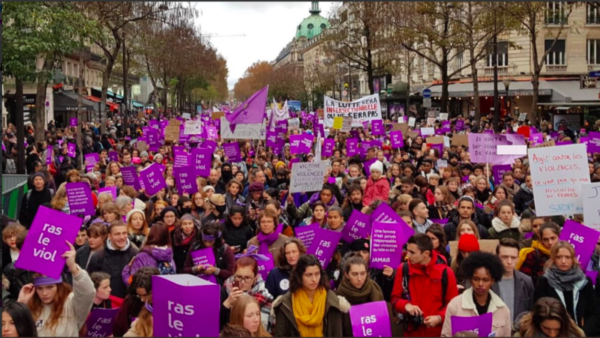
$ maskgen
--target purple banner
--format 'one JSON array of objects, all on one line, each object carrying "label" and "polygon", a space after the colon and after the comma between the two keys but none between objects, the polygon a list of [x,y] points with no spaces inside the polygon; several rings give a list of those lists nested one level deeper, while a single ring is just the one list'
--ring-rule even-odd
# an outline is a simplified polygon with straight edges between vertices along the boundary
[{"label": "purple banner", "polygon": [[532,133],[534,134],[530,134],[530,142],[531,146],[535,146],[544,143],[543,136],[543,134],[541,133]]},{"label": "purple banner", "polygon": [[231,143],[227,143],[223,144],[224,153],[227,158],[228,158],[228,162],[238,162],[242,161],[240,152],[239,145],[236,141]]},{"label": "purple banner", "polygon": [[295,228],[295,232],[296,238],[297,238],[303,242],[306,248],[310,247],[314,239],[316,230],[319,229],[319,223],[315,223],[310,225]]},{"label": "purple banner", "polygon": [[207,138],[210,139],[218,139],[218,133],[216,127],[212,126],[208,126],[206,129]]},{"label": "purple banner", "polygon": [[179,275],[161,275],[152,276],[153,294],[153,336],[158,337],[219,337],[220,290],[220,286],[188,274]]},{"label": "purple banner", "polygon": [[269,147],[275,147],[277,144],[277,131],[273,130],[274,131],[267,129],[266,134],[266,146]]},{"label": "purple banner", "polygon": [[511,171],[512,171],[512,166],[508,164],[504,165],[494,165],[492,169],[493,174],[494,182],[496,185],[500,185],[503,181],[502,177],[506,172]]},{"label": "purple banner", "polygon": [[438,151],[439,156],[437,157],[441,158],[444,152],[444,144],[431,144],[430,148],[433,150],[433,149],[437,149]]},{"label": "purple banner", "polygon": [[98,161],[99,163],[99,157],[98,153],[92,153],[84,155],[84,161],[88,163],[85,165],[90,165],[93,167]]},{"label": "purple banner", "polygon": [[73,127],[77,127],[78,123],[78,121],[77,117],[71,117],[70,120],[70,126]]},{"label": "purple banner", "polygon": [[311,245],[307,250],[307,253],[315,255],[319,260],[323,268],[326,269],[337,248],[337,245],[340,241],[342,235],[341,232],[336,232],[319,228],[315,230],[315,236],[314,240]]},{"label": "purple banner", "polygon": [[[207,264],[214,267],[216,263],[215,262],[215,258],[212,246],[206,248],[191,252],[190,255],[192,258],[194,266],[202,266],[206,268]],[[217,282],[215,275],[208,275],[202,274],[197,276],[201,278],[216,284]]]},{"label": "purple banner", "polygon": [[189,166],[190,166],[190,154],[183,151],[175,151],[174,154],[174,162],[173,167],[176,168],[185,168]]},{"label": "purple banner", "polygon": [[[52,162],[53,151],[52,148],[48,147],[46,151],[46,165],[50,165]],[[3,145],[4,147],[4,144]]]},{"label": "purple banner", "polygon": [[66,183],[66,192],[69,205],[70,215],[77,215],[90,216],[95,215],[95,209],[93,204],[90,185],[86,182],[78,182],[74,183]]},{"label": "purple banner", "polygon": [[455,124],[455,130],[458,131],[462,131],[464,127],[464,120],[457,120]]},{"label": "purple banner", "polygon": [[402,131],[398,130],[396,131],[394,131],[390,132],[390,137],[392,148],[402,148],[404,145],[404,143]]},{"label": "purple banner", "polygon": [[192,161],[194,168],[194,172],[196,176],[207,177],[210,175],[211,166],[212,158],[212,151],[208,149],[202,148],[196,148],[192,150]]},{"label": "purple banner", "polygon": [[139,175],[145,189],[147,195],[152,196],[159,192],[159,191],[166,188],[166,183],[158,164],[155,163],[142,170]]},{"label": "purple banner", "polygon": [[112,187],[99,188],[98,191],[98,196],[103,193],[107,192],[110,193],[113,198],[113,201],[116,201],[117,197],[117,188],[116,186],[112,186]]},{"label": "purple banner", "polygon": [[587,152],[592,154],[596,153],[600,153],[600,132],[590,131],[588,135]]},{"label": "purple banner", "polygon": [[452,324],[452,335],[454,336],[456,333],[464,331],[472,331],[476,333],[479,337],[487,337],[491,335],[492,331],[493,313],[489,312],[479,316],[451,316],[450,320]]},{"label": "purple banner", "polygon": [[137,171],[138,170],[134,167],[125,167],[121,168],[121,173],[123,178],[124,184],[131,186],[138,190],[140,189],[139,181]]},{"label": "purple banner", "polygon": [[74,216],[68,215],[62,212],[40,206],[35,216],[24,243],[18,259],[14,267],[39,273],[54,278],[59,278],[66,262],[62,255],[70,249],[65,241],[74,242],[84,219]]},{"label": "purple banner", "polygon": [[266,281],[269,273],[274,267],[274,261],[273,257],[271,253],[262,253],[270,259],[267,261],[258,261],[258,267],[259,273],[264,281]]},{"label": "purple banner", "polygon": [[190,166],[186,167],[182,167],[174,168],[174,174],[178,190],[180,194],[184,193],[191,194],[198,192],[196,181],[196,177],[194,174],[194,168]]},{"label": "purple banner", "polygon": [[567,220],[564,225],[560,235],[560,240],[568,241],[574,248],[575,252],[583,270],[586,270],[593,254],[597,243],[600,237],[600,232],[581,224],[571,220]]},{"label": "purple banner", "polygon": [[352,243],[355,239],[367,238],[370,233],[371,228],[370,217],[357,210],[353,210],[349,219],[344,228],[342,232],[342,239],[348,243]]},{"label": "purple banner", "polygon": [[120,309],[118,308],[113,309],[109,309],[95,308],[97,309],[92,309],[86,321],[87,332],[86,337],[105,337],[112,336],[113,330],[114,320],[116,316]]},{"label": "purple banner", "polygon": [[328,157],[333,155],[333,153],[335,146],[335,141],[336,140],[327,138],[328,139],[324,139],[322,147],[322,156]]},{"label": "purple banner", "polygon": [[397,224],[389,223],[373,222],[371,230],[371,256],[370,268],[384,269],[387,266],[392,267],[396,267],[400,264],[402,253],[402,247],[406,242],[410,236],[404,239],[403,229]]},{"label": "purple banner", "polygon": [[216,151],[217,147],[217,143],[211,140],[204,140],[206,141],[202,142],[202,148],[204,148],[208,149],[213,153]]},{"label": "purple banner", "polygon": [[371,134],[374,135],[379,135],[384,136],[385,134],[385,129],[382,120],[372,120],[371,123]]},{"label": "purple banner", "polygon": [[378,301],[351,306],[349,313],[352,325],[353,337],[392,337],[389,311],[385,301]]},{"label": "purple banner", "polygon": [[346,140],[346,155],[349,157],[353,156],[358,154],[358,139],[354,138],[350,138]]}]

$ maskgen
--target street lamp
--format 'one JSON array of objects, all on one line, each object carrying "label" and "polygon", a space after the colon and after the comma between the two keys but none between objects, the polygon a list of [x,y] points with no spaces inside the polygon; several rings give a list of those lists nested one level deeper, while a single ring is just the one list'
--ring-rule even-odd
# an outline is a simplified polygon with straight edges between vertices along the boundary
[{"label": "street lamp", "polygon": [[507,115],[509,114],[508,109],[509,89],[510,83],[511,85],[511,80],[508,76],[503,79],[503,83],[505,88],[506,93],[505,102],[505,108]]}]

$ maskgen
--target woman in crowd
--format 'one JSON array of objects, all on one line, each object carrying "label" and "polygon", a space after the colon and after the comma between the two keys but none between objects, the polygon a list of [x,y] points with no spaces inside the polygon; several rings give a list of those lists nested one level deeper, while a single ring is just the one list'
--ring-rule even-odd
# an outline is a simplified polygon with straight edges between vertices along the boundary
[{"label": "woman in crowd", "polygon": [[199,234],[201,227],[200,222],[190,214],[184,214],[181,219],[181,225],[174,230],[171,234],[172,240],[171,239],[174,255],[174,259],[176,267],[176,271],[184,271],[184,264],[189,256],[190,248],[195,245],[195,243],[199,241]]},{"label": "woman in crowd", "polygon": [[138,209],[131,209],[126,215],[126,220],[129,240],[139,248],[141,248],[149,232],[149,228],[147,223],[145,219],[145,213]]},{"label": "woman in crowd", "polygon": [[459,238],[457,252],[456,257],[453,257],[451,267],[456,277],[457,282],[457,286],[460,292],[464,291],[468,286],[468,281],[467,277],[462,269],[462,262],[471,254],[480,250],[478,239],[474,235],[470,234],[464,234]]},{"label": "woman in crowd", "polygon": [[308,202],[304,203],[298,208],[296,208],[292,194],[288,194],[287,205],[286,209],[288,213],[291,217],[299,222],[311,216],[312,216],[312,206],[315,202],[320,201],[325,204],[326,208],[329,209],[333,205],[338,205],[337,199],[335,198],[333,189],[328,186],[324,186],[320,192],[312,195]]},{"label": "woman in crowd", "polygon": [[489,199],[484,203],[484,212],[487,214],[493,214],[495,209],[499,202],[500,202],[507,199],[507,193],[506,189],[503,185],[499,185],[495,187],[493,192]]},{"label": "woman in crowd", "polygon": [[532,188],[533,190],[532,181],[532,177],[530,173],[525,176],[525,182],[521,184],[519,191],[515,195],[513,200],[515,207],[516,212],[519,216],[526,210],[528,205],[534,198]]},{"label": "woman in crowd", "polygon": [[445,261],[446,265],[451,266],[452,259],[449,253],[446,249],[446,242],[444,230],[441,225],[435,223],[426,230],[425,234],[432,240],[434,249],[438,254],[439,258],[440,257]]},{"label": "woman in crowd", "polygon": [[55,194],[50,203],[51,208],[55,210],[61,211],[66,214],[70,214],[70,210],[66,192],[66,184],[68,183],[64,183],[59,186],[59,187]]},{"label": "woman in crowd", "polygon": [[308,217],[301,222],[299,226],[300,227],[311,225],[317,223],[321,228],[325,224],[326,220],[326,214],[327,210],[323,202],[317,201],[312,206],[312,216]]},{"label": "woman in crowd", "polygon": [[454,198],[446,187],[442,185],[435,188],[434,193],[435,200],[435,204],[428,207],[429,213],[429,217],[433,219],[444,219],[448,218],[449,214],[454,208],[455,199]]},{"label": "woman in crowd", "polygon": [[223,239],[232,249],[236,253],[242,252],[246,250],[248,241],[254,237],[254,233],[247,220],[244,207],[240,205],[235,205],[230,208],[227,221],[225,223],[223,231]]},{"label": "woman in crowd", "polygon": [[[545,222],[544,217],[538,217],[526,218],[522,217],[521,224],[521,228],[524,238],[520,244],[522,245],[522,248],[532,248],[535,242],[536,247],[541,244],[540,228]],[[530,236],[528,239],[528,235]]]},{"label": "woman in crowd", "polygon": [[416,198],[412,200],[409,204],[409,210],[413,216],[413,221],[412,225],[415,231],[419,233],[425,233],[428,227],[433,224],[429,219],[428,221],[429,215],[429,211],[425,202],[421,199]]},{"label": "woman in crowd", "polygon": [[76,257],[76,261],[79,266],[87,270],[90,261],[92,256],[96,253],[104,248],[105,243],[108,233],[107,226],[102,222],[98,222],[91,224],[87,230],[88,239],[87,243],[77,250]]},{"label": "woman in crowd", "polygon": [[286,293],[289,289],[289,281],[292,270],[297,264],[300,257],[306,254],[306,249],[303,243],[299,240],[295,238],[289,238],[281,248],[276,263],[278,265],[269,272],[266,282],[266,288],[273,297],[274,299]]},{"label": "woman in crowd", "polygon": [[28,230],[23,226],[17,223],[11,223],[2,230],[2,236],[4,244],[2,247],[2,267],[3,271],[6,266],[12,262],[15,262],[18,258],[20,254],[20,250],[17,246],[17,237],[21,234],[26,236]]},{"label": "woman in crowd", "polygon": [[459,224],[457,228],[456,237],[458,240],[463,235],[468,233],[469,234],[473,234],[479,241],[481,238],[479,233],[479,229],[475,223],[470,220],[464,220],[459,223]]},{"label": "woman in crowd", "polygon": [[118,196],[115,202],[120,211],[120,214],[123,216],[127,215],[127,213],[133,209],[133,201],[130,197],[126,196]]},{"label": "woman in crowd", "polygon": [[535,301],[543,297],[551,297],[559,300],[562,302],[570,316],[582,330],[588,334],[588,330],[595,324],[593,318],[599,314],[599,310],[596,302],[592,280],[586,276],[579,262],[573,247],[569,242],[564,241],[560,241],[552,247],[550,257],[545,267],[546,269],[543,275],[538,277],[537,283],[535,289]]},{"label": "woman in crowd", "polygon": [[552,222],[546,222],[539,229],[540,242],[534,241],[533,240],[531,248],[523,248],[519,254],[519,260],[516,266],[516,268],[527,275],[531,276],[532,282],[536,285],[538,277],[544,275],[546,264],[550,258],[550,254],[553,247],[559,240],[561,230],[557,224]]},{"label": "woman in crowd", "polygon": [[157,222],[161,221],[161,215],[162,211],[169,205],[164,201],[155,201],[153,204],[152,212],[150,217],[151,223],[149,224],[153,224]]},{"label": "woman in crowd", "polygon": [[207,215],[207,211],[205,208],[205,198],[201,192],[196,192],[198,193],[194,193],[191,197],[192,205],[192,216],[199,221]]},{"label": "woman in crowd", "polygon": [[514,211],[513,204],[507,200],[503,200],[497,204],[494,213],[494,217],[492,221],[492,228],[489,229],[489,239],[495,239],[510,238],[514,239],[519,243],[522,239],[522,235],[520,231],[520,221]]},{"label": "woman in crowd", "polygon": [[139,316],[132,322],[131,327],[122,337],[153,337],[153,331],[154,327],[153,322],[153,318],[152,295],[149,295],[140,311]]},{"label": "woman in crowd", "polygon": [[160,271],[155,267],[144,267],[136,272],[131,283],[128,288],[128,293],[124,300],[123,304],[116,316],[113,328],[113,337],[122,337],[130,328],[132,323],[139,315],[146,302],[152,294],[152,276],[156,275],[160,275]]},{"label": "woman in crowd", "polygon": [[498,257],[490,253],[484,252],[472,252],[461,264],[461,269],[471,286],[458,296],[451,300],[447,307],[445,318],[442,331],[442,337],[452,337],[452,318],[455,316],[470,317],[474,317],[482,315],[486,313],[492,313],[492,331],[498,337],[511,337],[512,319],[509,309],[500,297],[494,293],[491,289],[493,285],[501,280],[504,270],[502,263]]},{"label": "woman in crowd", "polygon": [[28,305],[37,326],[39,336],[44,337],[51,336],[78,337],[80,329],[83,325],[92,306],[95,295],[94,285],[87,272],[79,267],[75,261],[76,252],[72,244],[67,242],[70,249],[62,255],[73,278],[73,286],[63,282],[61,278],[56,279],[40,275],[34,273],[34,283],[23,286],[19,294],[18,301]]},{"label": "woman in crowd", "polygon": [[299,260],[292,274],[290,282],[290,291],[278,299],[273,305],[276,321],[275,332],[274,336],[279,337],[343,337],[343,315],[349,311],[350,305],[343,297],[338,297],[333,291],[329,290],[329,285],[325,272],[321,266],[319,260],[313,255],[304,255]]},{"label": "woman in crowd", "polygon": [[[168,206],[161,211],[160,216],[160,221],[164,223],[167,227],[170,234],[177,227],[179,226],[178,212],[176,208],[171,206]],[[155,225],[151,226],[154,227]]]},{"label": "woman in crowd", "polygon": [[515,324],[515,328],[518,332],[512,337],[585,337],[584,333],[568,314],[563,304],[559,300],[549,297],[544,297],[539,299],[534,305],[532,311],[526,312],[518,318]]},{"label": "woman in crowd", "polygon": [[226,188],[227,194],[226,192],[225,197],[227,208],[228,212],[233,206],[238,205],[245,205],[245,200],[241,194],[243,190],[243,186],[241,182],[235,179],[230,179],[232,180],[223,182],[228,182]]},{"label": "woman in crowd", "polygon": [[[183,268],[183,272],[190,274],[215,277],[219,285],[223,285],[223,282],[231,276],[235,267],[235,261],[234,254],[230,246],[225,243],[222,238],[221,223],[214,221],[203,225],[201,232],[201,239],[193,243],[190,249]],[[212,248],[213,253],[215,260],[215,265],[195,265],[193,258],[193,252],[207,248]]]},{"label": "woman in crowd", "polygon": [[2,337],[38,337],[37,328],[30,310],[25,304],[18,302],[12,302],[2,307]]},{"label": "woman in crowd", "polygon": [[220,194],[213,194],[208,198],[208,202],[206,206],[208,214],[201,220],[202,224],[213,221],[221,221],[226,219],[226,212],[227,208],[225,199],[224,195]]},{"label": "woman in crowd", "polygon": [[232,305],[231,310],[231,314],[229,322],[229,325],[238,325],[243,327],[250,332],[250,337],[271,337],[261,322],[261,312],[260,305],[255,298],[247,294],[241,294]]},{"label": "woman in crowd", "polygon": [[476,199],[480,204],[484,204],[489,199],[492,192],[491,191],[488,185],[488,183],[487,179],[483,176],[478,176],[475,180]]},{"label": "woman in crowd", "polygon": [[110,202],[105,204],[104,204],[101,210],[101,218],[104,222],[109,223],[110,223],[116,220],[120,220],[122,216],[121,217],[120,210],[115,203]]},{"label": "woman in crowd", "polygon": [[258,217],[259,231],[258,235],[252,238],[248,243],[249,246],[252,245],[259,247],[259,253],[264,254],[271,253],[275,262],[278,258],[278,253],[281,248],[289,238],[281,233],[283,229],[283,225],[281,223],[278,227],[278,218],[272,211],[261,211]]}]

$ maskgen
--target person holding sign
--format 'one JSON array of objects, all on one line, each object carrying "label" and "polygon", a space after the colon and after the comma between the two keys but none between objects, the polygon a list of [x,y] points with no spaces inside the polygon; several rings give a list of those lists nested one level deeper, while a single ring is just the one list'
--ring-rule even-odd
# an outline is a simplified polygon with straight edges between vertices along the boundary
[{"label": "person holding sign", "polygon": [[34,273],[34,283],[25,285],[21,290],[17,301],[28,305],[35,320],[39,336],[51,336],[78,337],[80,329],[83,325],[92,306],[96,291],[88,273],[77,265],[75,261],[76,251],[71,243],[66,242],[70,249],[61,256],[66,259],[66,264],[73,277],[73,287],[59,279],[55,279]]},{"label": "person holding sign", "polygon": [[292,273],[290,284],[290,291],[276,300],[273,304],[276,318],[275,337],[343,337],[342,314],[349,311],[350,305],[346,299],[338,296],[330,290],[326,275],[317,257],[313,255],[306,255],[301,257]]},{"label": "person holding sign", "polygon": [[587,334],[594,322],[594,317],[598,315],[599,309],[595,299],[593,284],[591,278],[586,276],[579,263],[577,254],[570,243],[566,241],[560,241],[552,247],[550,258],[546,266],[545,273],[538,278],[535,290],[534,300],[536,301],[543,297],[551,297],[560,300],[566,308],[570,316]]},{"label": "person holding sign", "polygon": [[549,297],[545,297],[539,299],[534,305],[532,311],[526,312],[523,316],[519,318],[515,324],[515,328],[518,332],[512,337],[585,337],[584,332],[579,328],[568,314],[564,306],[559,300]]},{"label": "person holding sign", "polygon": [[472,286],[466,290],[460,295],[451,300],[447,307],[445,319],[441,335],[443,337],[449,337],[453,336],[452,323],[454,316],[467,317],[474,317],[473,320],[482,315],[488,313],[492,313],[492,326],[491,331],[498,337],[511,337],[512,319],[510,311],[502,299],[491,290],[492,286],[497,282],[501,280],[504,270],[502,263],[498,257],[490,253],[478,251],[470,254],[462,263],[461,268],[466,278]]}]

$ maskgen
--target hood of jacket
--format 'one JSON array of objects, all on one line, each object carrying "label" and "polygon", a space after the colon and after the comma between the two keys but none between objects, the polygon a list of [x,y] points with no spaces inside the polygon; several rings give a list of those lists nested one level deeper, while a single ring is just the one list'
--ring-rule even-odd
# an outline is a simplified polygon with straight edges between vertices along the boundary
[{"label": "hood of jacket", "polygon": [[171,248],[167,247],[162,248],[154,246],[150,246],[152,247],[147,247],[142,250],[142,251],[147,253],[155,259],[156,261],[161,262],[169,262],[173,260],[173,252]]},{"label": "hood of jacket", "polygon": [[106,249],[110,250],[111,251],[120,251],[125,252],[123,251],[128,251],[131,245],[131,243],[128,238],[125,247],[119,250],[116,249],[113,245],[110,239],[107,239],[106,242]]},{"label": "hood of jacket", "polygon": [[495,231],[498,233],[511,229],[516,229],[518,230],[520,226],[520,222],[518,218],[514,215],[511,221],[510,227],[505,224],[500,218],[496,217],[492,220],[492,225]]}]

